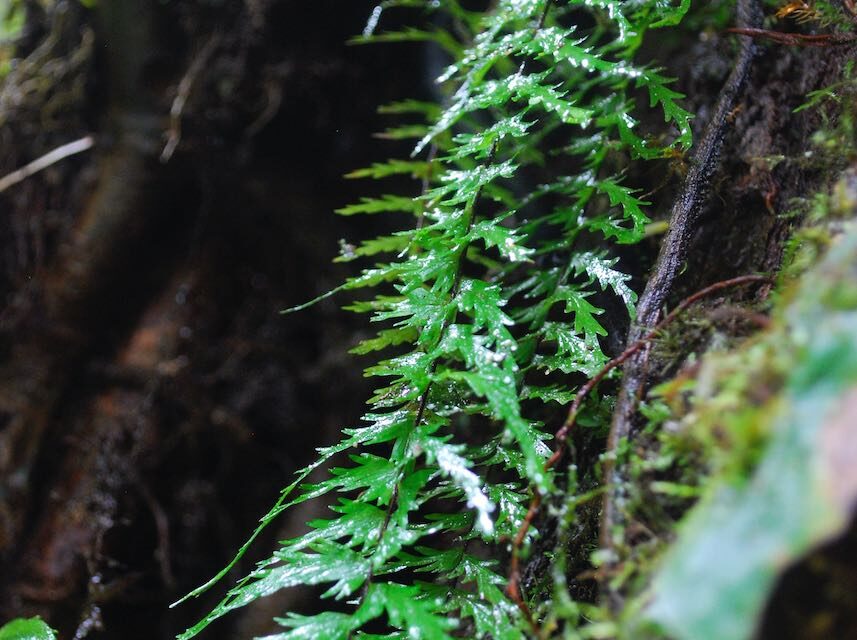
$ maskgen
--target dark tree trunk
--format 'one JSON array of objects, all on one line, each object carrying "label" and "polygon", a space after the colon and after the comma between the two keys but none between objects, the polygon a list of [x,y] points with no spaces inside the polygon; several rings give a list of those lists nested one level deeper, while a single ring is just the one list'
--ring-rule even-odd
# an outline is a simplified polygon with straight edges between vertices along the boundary
[{"label": "dark tree trunk", "polygon": [[[90,12],[74,2],[58,2],[45,14],[32,14],[32,32],[0,100],[5,155],[0,170],[4,174],[69,141],[92,134],[95,148],[59,163],[0,194],[6,222],[0,228],[0,286],[5,302],[0,319],[0,559],[0,619],[39,613],[69,638],[100,627],[94,638],[171,638],[213,606],[210,597],[172,611],[166,606],[225,566],[292,473],[359,415],[367,390],[358,366],[344,355],[356,340],[355,326],[332,303],[283,319],[277,310],[305,301],[339,282],[345,273],[329,266],[339,238],[359,232],[330,214],[356,198],[358,186],[342,182],[341,175],[389,151],[389,143],[373,143],[370,134],[384,127],[376,115],[377,104],[420,92],[415,55],[346,46],[345,41],[362,30],[371,2],[292,3],[267,0],[227,3],[120,0],[100,3]],[[210,637],[246,637],[266,631],[272,616],[266,611],[255,623],[252,610],[212,630]],[[273,529],[255,551],[261,555],[278,533]]]}]

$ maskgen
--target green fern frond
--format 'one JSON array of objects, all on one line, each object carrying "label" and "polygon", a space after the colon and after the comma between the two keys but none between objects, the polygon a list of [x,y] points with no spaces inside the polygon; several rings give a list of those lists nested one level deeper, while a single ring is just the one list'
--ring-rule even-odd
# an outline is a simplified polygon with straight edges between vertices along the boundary
[{"label": "green fern frond", "polygon": [[[455,1],[388,0],[380,5],[361,41],[431,41],[453,58],[438,83],[449,95],[444,106],[408,100],[382,108],[383,113],[414,118],[387,131],[382,137],[418,140],[411,158],[391,160],[349,173],[349,178],[411,177],[422,190],[368,198],[339,210],[342,215],[404,213],[403,231],[344,248],[340,262],[388,256],[345,282],[344,289],[380,288],[375,298],[350,304],[350,310],[368,313],[381,329],[352,349],[355,354],[382,353],[382,359],[366,369],[366,375],[383,379],[360,429],[345,429],[343,442],[319,451],[319,461],[301,472],[260,526],[291,505],[328,496],[331,518],[312,521],[306,534],[283,542],[273,556],[242,580],[206,618],[180,637],[190,639],[220,616],[276,591],[298,585],[323,585],[330,609],[309,617],[289,613],[276,620],[284,631],[266,640],[308,638],[525,638],[527,623],[504,591],[505,542],[514,536],[525,516],[531,488],[552,496],[558,477],[544,469],[550,437],[542,417],[573,396],[581,375],[592,376],[607,360],[600,341],[606,336],[595,295],[615,295],[633,318],[636,295],[619,267],[613,244],[635,243],[643,238],[647,205],[625,181],[623,169],[631,159],[663,157],[665,150],[638,132],[633,95],[642,90],[673,132],[671,147],[689,147],[691,114],[680,106],[681,97],[656,70],[635,66],[634,57],[646,29],[678,23],[688,6],[659,0],[499,0],[487,13],[468,10]],[[375,35],[382,11],[419,7],[428,15],[443,11],[457,27],[451,32],[432,25]],[[347,452],[349,462],[330,470],[328,479],[304,486],[309,472]],[[367,633],[368,624],[388,635]]]}]

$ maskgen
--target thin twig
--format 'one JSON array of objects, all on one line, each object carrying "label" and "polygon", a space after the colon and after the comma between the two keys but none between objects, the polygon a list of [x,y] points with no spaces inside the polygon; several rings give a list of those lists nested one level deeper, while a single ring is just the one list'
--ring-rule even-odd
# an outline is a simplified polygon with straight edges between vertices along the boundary
[{"label": "thin twig", "polygon": [[729,32],[756,38],[764,38],[782,44],[790,46],[815,47],[825,47],[849,44],[857,41],[857,35],[850,33],[837,33],[809,35],[776,31],[757,28],[729,28]]},{"label": "thin twig", "polygon": [[160,157],[162,163],[168,162],[177,148],[182,136],[182,118],[183,112],[197,78],[220,42],[222,37],[221,32],[216,32],[211,35],[206,43],[192,62],[178,84],[175,96],[170,109],[170,127],[166,143]]},{"label": "thin twig", "polygon": [[159,567],[162,581],[167,588],[173,589],[176,583],[171,564],[171,552],[169,524],[169,519],[164,509],[151,490],[142,479],[138,477],[136,483],[141,496],[152,514],[156,527],[158,542],[155,554]]},{"label": "thin twig", "polygon": [[[771,281],[770,276],[758,275],[745,275],[718,282],[704,288],[686,298],[642,337],[628,347],[619,355],[608,362],[577,392],[564,422],[555,434],[555,449],[544,465],[545,472],[554,467],[562,458],[567,448],[567,439],[576,422],[582,403],[593,389],[614,369],[622,364],[650,342],[680,314],[690,306],[701,299],[722,290],[746,284]],[[544,496],[535,488],[527,513],[513,540],[509,574],[506,594],[524,611],[528,611],[520,593],[520,552],[529,529],[539,511]]]},{"label": "thin twig", "polygon": [[92,136],[88,135],[79,139],[56,148],[24,166],[0,178],[0,193],[54,164],[66,158],[83,152],[93,147],[94,141]]},{"label": "thin twig", "polygon": [[[597,375],[580,389],[573,402],[566,420],[557,433],[557,448],[546,464],[546,468],[552,468],[563,455],[566,439],[576,420],[581,403],[588,393],[615,367],[625,364],[626,372],[619,395],[607,447],[611,452],[619,440],[626,435],[635,406],[634,400],[642,386],[639,373],[640,363],[630,359],[650,341],[652,335],[672,314],[660,322],[656,322],[684,262],[692,234],[712,178],[719,164],[720,151],[729,116],[748,75],[755,50],[752,39],[747,38],[742,44],[734,66],[721,92],[711,118],[694,155],[691,168],[671,213],[670,230],[664,241],[654,271],[638,304],[636,322],[629,332],[628,347],[621,355],[607,363]],[[531,504],[513,542],[507,593],[523,612],[529,613],[520,593],[520,551],[528,530],[538,513],[543,497],[535,488]],[[755,27],[762,21],[759,0],[739,0],[736,11],[738,27]],[[613,517],[608,511],[612,506],[608,491],[605,495],[605,510],[602,516],[602,538]],[[610,478],[612,469],[609,464],[604,476]],[[653,325],[654,329],[645,334],[645,327]],[[678,305],[676,313],[685,307]]]}]

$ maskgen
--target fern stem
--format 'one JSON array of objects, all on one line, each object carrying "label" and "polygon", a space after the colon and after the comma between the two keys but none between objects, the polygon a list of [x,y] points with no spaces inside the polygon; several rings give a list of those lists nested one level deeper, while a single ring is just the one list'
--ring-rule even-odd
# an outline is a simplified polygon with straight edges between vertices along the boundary
[{"label": "fern stem", "polygon": [[[432,143],[429,148],[426,159],[428,166],[426,173],[422,178],[421,189],[421,196],[425,196],[430,187],[433,176],[433,172],[432,168],[438,151],[438,147],[436,143]],[[424,225],[426,209],[426,205],[424,204],[417,221],[416,230],[419,231]]]},{"label": "fern stem", "polygon": [[[380,544],[388,528],[394,511],[397,507],[400,486],[404,473],[404,465],[399,471],[385,515],[377,535],[377,539]],[[406,448],[412,434],[422,423],[425,417],[428,400],[433,384],[430,380],[421,395],[413,426],[407,435]],[[453,284],[450,293],[450,302],[456,299],[459,294],[465,257],[469,244],[464,243],[458,253]],[[481,195],[482,189],[480,186],[466,207],[466,223],[463,237],[467,236],[472,228],[475,215],[475,206]],[[364,602],[372,583],[374,576],[374,567],[370,563],[370,568],[362,590],[358,608]],[[483,166],[489,166],[495,160],[498,141],[495,139]],[[442,341],[451,321],[447,318],[442,325],[438,338],[438,344]],[[434,359],[430,366],[430,376],[436,372],[438,360]],[[426,191],[429,185],[427,179],[423,183],[423,187]]]}]

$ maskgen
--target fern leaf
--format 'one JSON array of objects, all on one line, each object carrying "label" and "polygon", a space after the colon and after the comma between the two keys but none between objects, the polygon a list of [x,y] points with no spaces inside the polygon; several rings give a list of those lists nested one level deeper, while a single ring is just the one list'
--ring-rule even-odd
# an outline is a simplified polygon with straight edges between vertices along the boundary
[{"label": "fern leaf", "polygon": [[440,472],[451,479],[455,486],[461,490],[466,499],[467,507],[475,510],[477,514],[476,524],[485,536],[491,536],[494,530],[494,526],[491,514],[496,507],[487,497],[483,491],[479,477],[471,470],[473,463],[460,455],[463,446],[448,445],[437,438],[428,438],[420,441],[420,446],[425,450],[430,463],[436,464]]},{"label": "fern leaf", "polygon": [[[226,598],[195,626],[179,636],[177,640],[189,640],[214,621],[233,610],[244,606],[284,588],[301,584],[315,585],[333,581],[335,585],[328,590],[328,594],[347,595],[359,587],[368,575],[369,563],[362,555],[329,542],[316,544],[317,553],[297,553],[283,557],[278,553],[264,566],[256,570],[228,594]],[[270,566],[279,561],[284,561],[284,565]]]},{"label": "fern leaf", "polygon": [[379,332],[376,338],[361,341],[358,346],[351,349],[349,353],[363,355],[389,347],[412,342],[417,338],[418,333],[416,328],[412,327],[403,327],[399,328],[386,329]]},{"label": "fern leaf", "polygon": [[406,197],[391,195],[386,195],[380,198],[363,198],[360,203],[346,206],[335,211],[341,215],[348,216],[358,214],[372,214],[388,212],[402,212],[406,213],[419,214],[422,208],[418,201]]},{"label": "fern leaf", "polygon": [[431,174],[432,168],[432,163],[423,161],[417,161],[392,159],[382,163],[375,163],[370,167],[353,171],[344,176],[352,179],[365,178],[380,179],[391,176],[400,175],[408,175],[414,178],[426,178]]},{"label": "fern leaf", "polygon": [[360,627],[363,622],[360,618],[348,614],[333,612],[326,612],[313,616],[303,616],[289,612],[285,618],[278,618],[274,620],[281,626],[291,630],[286,632],[265,636],[259,640],[316,640],[322,638],[333,640],[345,640],[355,630]]},{"label": "fern leaf", "polygon": [[370,611],[379,611],[383,608],[386,612],[391,626],[405,631],[408,638],[430,638],[434,640],[453,640],[448,632],[456,628],[458,621],[447,616],[443,611],[443,598],[439,596],[426,596],[418,587],[389,583],[382,583],[371,586],[363,606]]},{"label": "fern leaf", "polygon": [[669,89],[666,85],[673,80],[660,76],[656,71],[647,71],[636,80],[639,87],[645,87],[650,95],[650,107],[660,106],[663,110],[665,122],[673,122],[680,132],[675,144],[685,149],[689,148],[692,142],[692,132],[690,122],[693,117],[691,113],[680,106],[677,101],[684,98],[683,94]]},{"label": "fern leaf", "polygon": [[602,256],[592,252],[581,252],[572,257],[571,264],[578,275],[585,273],[600,284],[601,288],[605,290],[611,288],[614,292],[625,304],[631,319],[634,318],[637,295],[627,284],[631,277],[613,269],[618,259],[606,259]]}]

